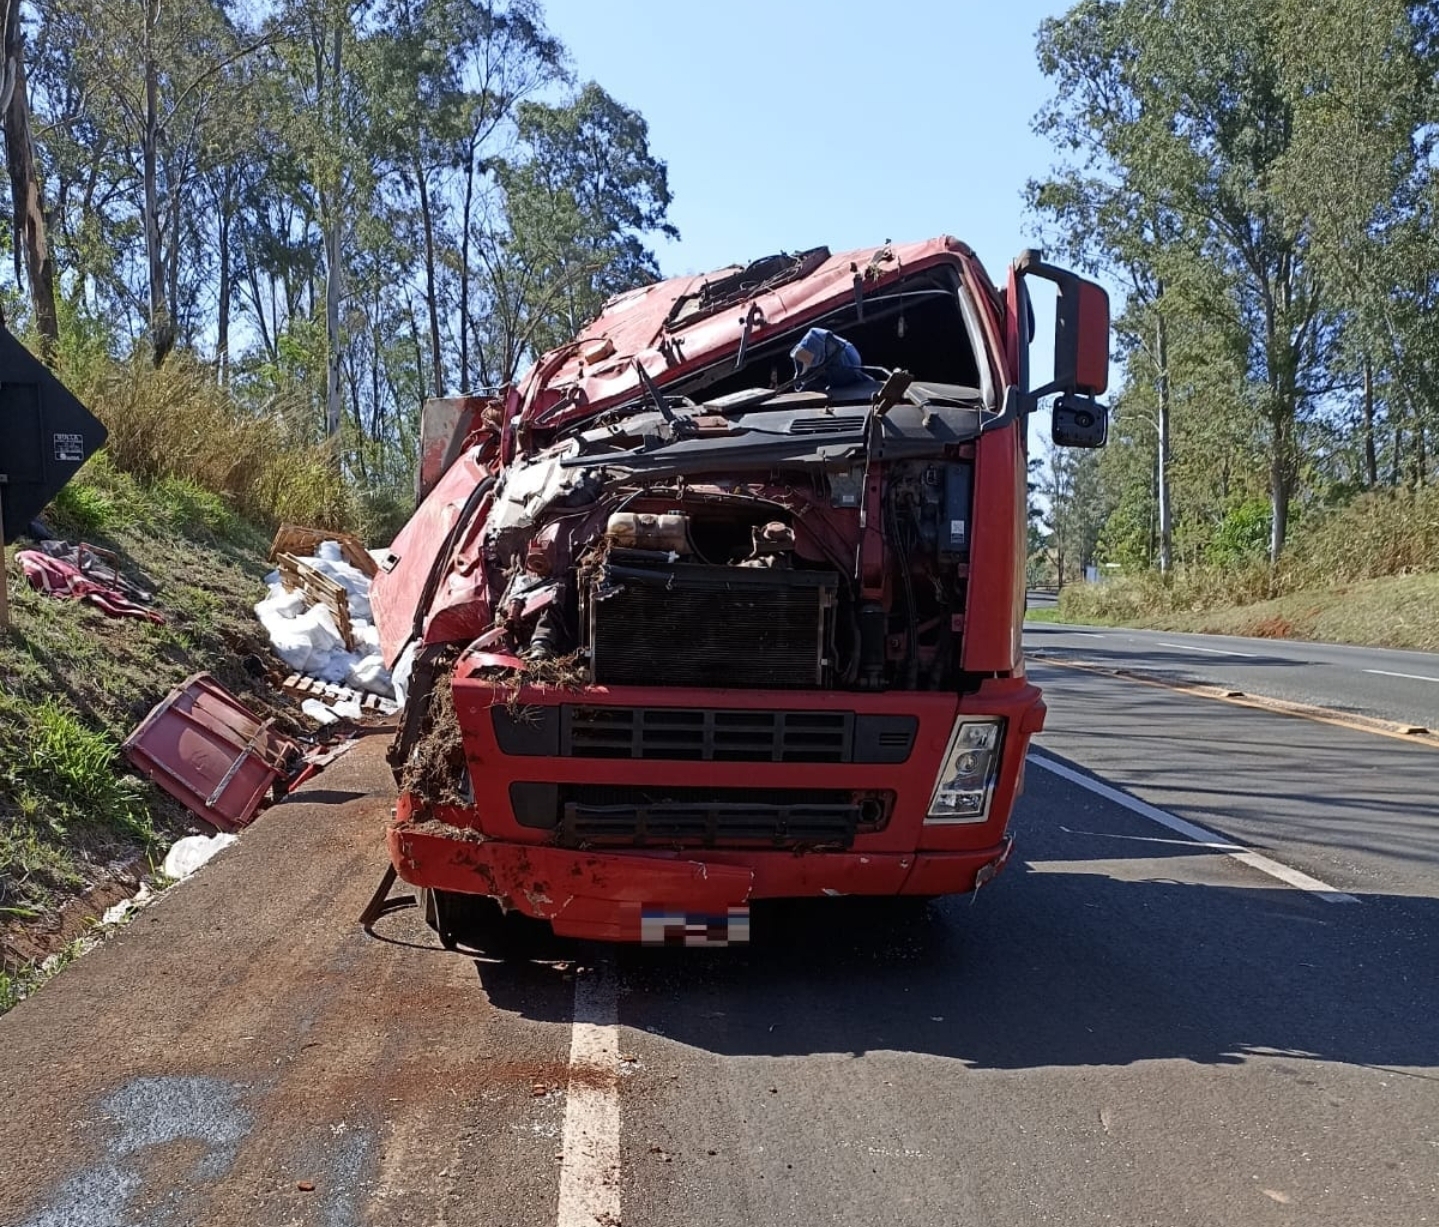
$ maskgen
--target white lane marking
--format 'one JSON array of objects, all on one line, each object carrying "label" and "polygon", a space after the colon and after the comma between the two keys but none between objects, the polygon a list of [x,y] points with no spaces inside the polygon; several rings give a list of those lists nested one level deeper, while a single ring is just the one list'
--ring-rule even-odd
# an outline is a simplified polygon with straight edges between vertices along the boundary
[{"label": "white lane marking", "polygon": [[1405,673],[1371,669],[1367,669],[1363,671],[1370,674],[1401,678],[1439,683],[1439,678],[1422,675],[1417,675]]},{"label": "white lane marking", "polygon": [[1222,835],[1130,796],[1112,787],[1050,759],[1031,754],[1028,761],[1135,813],[1159,824],[1211,850],[1219,851],[1237,861],[1298,889],[1311,893],[1329,903],[1359,903],[1358,897],[1338,890],[1326,883],[1225,839]]},{"label": "white lane marking", "polygon": [[574,1016],[563,1137],[558,1206],[558,1227],[612,1227],[620,1223],[620,1111],[618,1095],[619,1046],[617,992],[613,967],[606,967],[576,978]]},{"label": "white lane marking", "polygon": [[1195,652],[1225,656],[1232,656],[1244,658],[1256,658],[1254,654],[1194,646],[1182,644],[1165,642],[1158,642],[1156,646]]}]

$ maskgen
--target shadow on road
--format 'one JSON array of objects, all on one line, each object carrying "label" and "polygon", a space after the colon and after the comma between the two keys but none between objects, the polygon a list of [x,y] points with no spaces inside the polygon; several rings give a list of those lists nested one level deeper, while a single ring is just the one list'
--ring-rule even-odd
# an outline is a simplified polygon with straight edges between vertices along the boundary
[{"label": "shadow on road", "polygon": [[[1235,1064],[1255,1054],[1280,1054],[1383,1068],[1439,1066],[1439,983],[1432,953],[1439,948],[1439,900],[1365,895],[1360,906],[1327,904],[1286,888],[1196,885],[1174,880],[1129,881],[1074,869],[1059,872],[1017,865],[973,904],[963,897],[932,906],[916,919],[897,918],[881,901],[829,900],[755,908],[755,945],[721,952],[622,948],[609,952],[620,980],[621,1023],[725,1056],[789,1056],[827,1053],[908,1052],[948,1057],[978,1068],[1111,1065],[1176,1058],[1207,1064]],[[479,964],[481,983],[494,1006],[530,1017],[567,1022],[572,998],[553,969],[527,964]],[[569,957],[592,963],[604,953],[569,944]],[[1166,855],[1177,858],[1204,854],[1179,845]]]}]

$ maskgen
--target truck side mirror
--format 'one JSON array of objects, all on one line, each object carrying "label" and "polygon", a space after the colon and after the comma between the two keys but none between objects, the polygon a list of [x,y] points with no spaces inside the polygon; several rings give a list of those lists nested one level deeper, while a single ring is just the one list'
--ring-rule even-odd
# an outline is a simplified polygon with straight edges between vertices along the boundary
[{"label": "truck side mirror", "polygon": [[1109,305],[1107,292],[1100,286],[1069,271],[1044,263],[1042,252],[1027,250],[1015,261],[1014,270],[1018,277],[1037,276],[1056,284],[1057,292],[1053,377],[1050,383],[1031,392],[1037,398],[1056,392],[1070,396],[1081,395],[1092,398],[1107,390],[1109,359]]},{"label": "truck side mirror", "polygon": [[1065,395],[1057,398],[1052,407],[1052,440],[1056,446],[1093,449],[1103,447],[1107,442],[1108,410],[1089,397]]},{"label": "truck side mirror", "polygon": [[1109,361],[1109,306],[1107,292],[1095,283],[1070,274],[1059,283],[1056,324],[1054,374],[1055,381],[1064,384],[1068,391],[1084,393],[1091,397],[1101,394],[1107,389]]}]

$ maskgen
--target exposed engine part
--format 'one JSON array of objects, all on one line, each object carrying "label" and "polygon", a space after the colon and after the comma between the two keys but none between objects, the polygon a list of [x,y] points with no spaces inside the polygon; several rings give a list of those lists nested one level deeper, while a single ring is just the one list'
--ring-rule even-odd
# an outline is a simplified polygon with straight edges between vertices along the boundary
[{"label": "exposed engine part", "polygon": [[541,612],[524,655],[529,661],[551,659],[564,654],[568,646],[563,616],[558,605],[550,605]]},{"label": "exposed engine part", "polygon": [[608,685],[651,684],[660,676],[670,686],[813,688],[824,684],[832,666],[827,651],[840,576],[829,570],[757,569],[668,561],[667,556],[612,548],[581,594],[581,617],[587,628],[594,682]]},{"label": "exposed engine part", "polygon": [[751,568],[788,566],[792,564],[792,556],[795,546],[795,533],[793,527],[781,521],[772,521],[765,524],[754,526],[751,531],[751,555],[739,565]]},{"label": "exposed engine part", "polygon": [[884,682],[885,654],[888,614],[880,602],[872,601],[861,605],[858,613],[860,634],[859,657],[860,664],[859,683],[862,689],[871,690],[882,689]]},{"label": "exposed engine part", "polygon": [[753,552],[755,556],[788,553],[792,552],[795,546],[795,533],[790,525],[777,521],[772,521],[752,530]]},{"label": "exposed engine part", "polygon": [[611,514],[606,525],[606,534],[619,547],[671,551],[677,554],[692,553],[689,542],[690,519],[686,515],[674,513],[655,514],[650,513],[622,511]]},{"label": "exposed engine part", "polygon": [[562,525],[557,521],[551,521],[532,537],[526,547],[524,557],[524,569],[535,576],[547,577],[556,573],[560,569],[557,565]]}]

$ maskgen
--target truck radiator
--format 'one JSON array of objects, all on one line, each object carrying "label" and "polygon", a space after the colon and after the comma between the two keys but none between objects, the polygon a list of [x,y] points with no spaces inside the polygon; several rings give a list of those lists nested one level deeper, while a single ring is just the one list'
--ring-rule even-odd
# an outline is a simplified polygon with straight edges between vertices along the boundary
[{"label": "truck radiator", "polygon": [[763,688],[813,688],[824,684],[826,668],[825,647],[839,579],[833,572],[670,563],[665,555],[615,549],[591,578],[585,598],[593,676],[596,684]]}]

